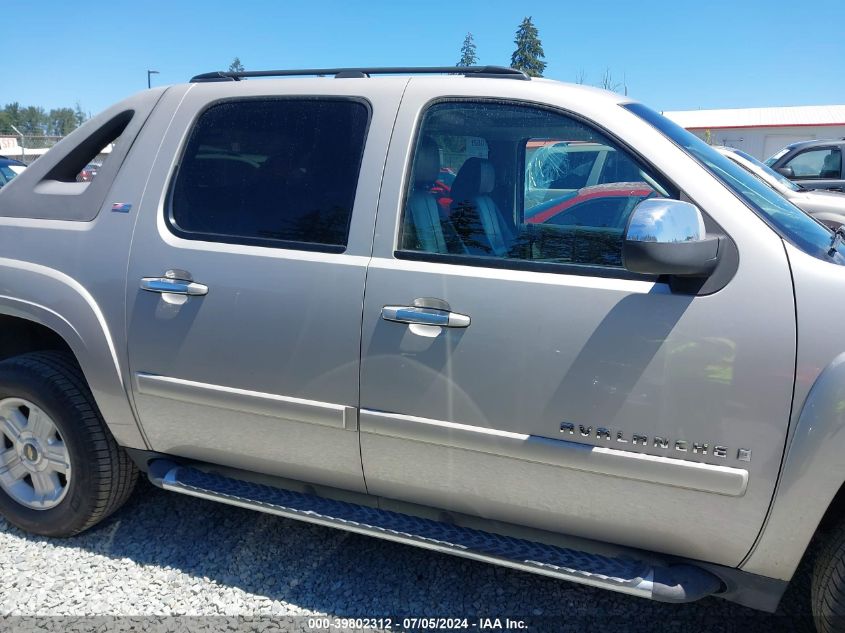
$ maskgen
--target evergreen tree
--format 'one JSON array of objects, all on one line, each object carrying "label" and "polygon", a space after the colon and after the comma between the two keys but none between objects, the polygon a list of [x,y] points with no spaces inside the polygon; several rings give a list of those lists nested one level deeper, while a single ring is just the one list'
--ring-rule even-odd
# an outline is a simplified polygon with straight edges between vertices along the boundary
[{"label": "evergreen tree", "polygon": [[90,117],[90,112],[88,115],[83,111],[79,102],[77,102],[74,111],[74,115],[76,122],[77,127],[81,125]]},{"label": "evergreen tree", "polygon": [[240,60],[239,57],[235,57],[231,63],[228,68],[229,72],[243,72],[245,69]]},{"label": "evergreen tree", "polygon": [[476,45],[472,33],[468,31],[461,48],[461,56],[457,66],[472,66],[478,64],[478,59]]},{"label": "evergreen tree", "polygon": [[546,67],[542,45],[538,36],[538,32],[530,16],[524,19],[517,31],[515,39],[516,48],[512,55],[511,62],[512,67],[523,71],[531,77],[541,77]]}]

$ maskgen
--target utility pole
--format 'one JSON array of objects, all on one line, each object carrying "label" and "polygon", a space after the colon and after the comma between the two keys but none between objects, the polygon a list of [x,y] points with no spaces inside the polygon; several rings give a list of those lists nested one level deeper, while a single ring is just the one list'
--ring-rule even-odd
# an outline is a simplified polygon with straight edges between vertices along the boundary
[{"label": "utility pole", "polygon": [[148,89],[152,88],[151,87],[151,75],[154,74],[159,74],[159,71],[155,70],[147,70],[147,75]]}]

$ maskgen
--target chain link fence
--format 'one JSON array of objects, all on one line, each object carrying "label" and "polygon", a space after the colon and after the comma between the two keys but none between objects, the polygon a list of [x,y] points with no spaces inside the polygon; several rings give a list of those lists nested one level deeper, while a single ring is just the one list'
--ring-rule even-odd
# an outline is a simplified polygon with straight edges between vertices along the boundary
[{"label": "chain link fence", "polygon": [[63,136],[42,135],[0,134],[0,155],[10,158],[16,159],[28,164],[34,161],[61,140]]}]

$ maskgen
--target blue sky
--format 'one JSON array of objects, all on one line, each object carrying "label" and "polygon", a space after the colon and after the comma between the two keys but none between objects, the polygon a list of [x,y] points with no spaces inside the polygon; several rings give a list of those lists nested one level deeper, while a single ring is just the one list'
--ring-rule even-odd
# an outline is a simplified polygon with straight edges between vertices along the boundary
[{"label": "blue sky", "polygon": [[[374,65],[454,65],[466,31],[474,33],[481,63],[509,65],[515,29],[525,15],[533,15],[545,50],[548,77],[572,82],[583,69],[587,83],[598,83],[606,68],[620,81],[625,77],[629,95],[661,110],[845,103],[845,36],[845,1],[818,0],[810,5],[779,0],[590,2],[583,0],[522,1],[468,0],[409,2],[404,0],[338,1],[168,0],[85,2],[42,0],[33,5],[26,2],[6,3],[2,11],[4,62],[0,78],[0,105],[13,101],[51,108],[78,103],[94,114],[117,100],[146,87],[146,69],[160,70],[153,84],[179,83],[196,73],[226,68],[237,55],[248,69]],[[791,12],[790,7],[808,7],[804,16]]]}]

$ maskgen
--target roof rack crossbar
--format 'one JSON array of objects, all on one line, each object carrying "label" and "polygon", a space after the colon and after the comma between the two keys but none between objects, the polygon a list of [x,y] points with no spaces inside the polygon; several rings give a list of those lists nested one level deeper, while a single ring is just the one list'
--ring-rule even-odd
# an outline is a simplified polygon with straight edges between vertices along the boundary
[{"label": "roof rack crossbar", "polygon": [[393,67],[301,69],[244,71],[235,72],[229,71],[216,71],[197,75],[190,79],[191,83],[226,81],[237,81],[248,78],[298,76],[333,76],[337,78],[364,78],[372,75],[399,74],[458,74],[470,77],[503,78],[522,80],[531,79],[528,75],[522,71],[513,68],[487,65],[489,66],[450,66],[428,67]]}]

